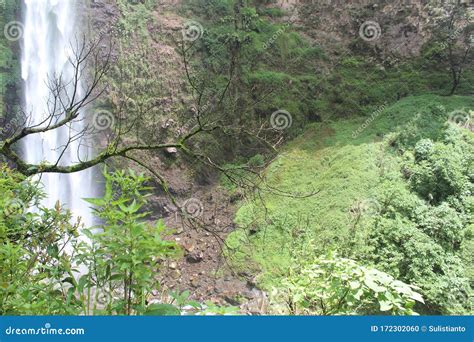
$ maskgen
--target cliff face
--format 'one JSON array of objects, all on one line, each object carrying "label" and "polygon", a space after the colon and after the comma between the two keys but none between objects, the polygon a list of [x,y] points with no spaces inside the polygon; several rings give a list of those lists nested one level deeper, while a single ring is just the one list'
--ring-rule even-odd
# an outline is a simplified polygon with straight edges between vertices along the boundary
[{"label": "cliff face", "polygon": [[[176,13],[178,5],[176,0],[162,0],[150,5],[135,6],[133,2],[122,0],[117,1],[105,0],[93,0],[90,5],[91,34],[99,36],[112,46],[112,59],[114,65],[110,74],[109,85],[109,94],[112,106],[120,106],[123,99],[123,93],[128,89],[129,102],[139,105],[141,95],[148,95],[156,100],[158,105],[167,113],[178,112],[181,108],[185,99],[180,91],[185,85],[180,58],[176,51],[177,43],[172,39],[176,32],[180,31],[185,19],[180,17]],[[125,72],[128,79],[135,79],[135,84],[123,84],[121,78]],[[158,131],[163,126],[167,125],[167,118],[155,123]],[[138,84],[146,80],[146,84]]]},{"label": "cliff face", "polygon": [[[430,37],[428,27],[430,23],[430,2],[425,0],[397,0],[391,1],[383,0],[379,1],[359,0],[355,1],[327,0],[320,1],[310,0],[279,0],[275,2],[263,1],[263,6],[281,8],[286,15],[274,20],[284,23],[289,22],[303,35],[308,37],[314,42],[323,46],[328,52],[340,49],[364,49],[381,56],[394,55],[400,57],[409,57],[419,55],[422,46]],[[182,2],[178,0],[157,0],[152,12],[154,17],[152,21],[148,23],[150,32],[157,41],[168,33],[179,31],[186,19],[178,15]],[[96,32],[109,33],[113,25],[120,21],[120,17],[124,15],[122,3],[127,1],[91,0],[90,9],[94,12],[93,19],[93,27]],[[364,39],[358,46],[354,41],[359,35],[368,35],[368,39]],[[362,26],[367,22],[374,25]],[[162,48],[165,40],[161,39]],[[165,53],[170,52],[167,47]]]},{"label": "cliff face", "polygon": [[[404,57],[410,57],[419,55],[422,46],[429,38],[427,27],[430,21],[427,1],[416,0],[376,1],[341,1],[337,0],[317,1],[291,0],[279,0],[276,5],[293,15],[294,20],[300,31],[325,48],[329,51],[343,48],[347,52],[351,50],[368,50],[378,56],[383,57],[391,56]],[[363,37],[362,41],[354,42],[358,36]]]},{"label": "cliff face", "polygon": [[[91,34],[104,38],[104,44],[112,43],[112,67],[107,78],[107,93],[101,100],[101,105],[115,113],[122,111],[128,117],[145,116],[146,127],[142,127],[141,139],[165,140],[173,139],[185,129],[181,124],[181,117],[189,113],[191,104],[182,59],[177,50],[183,24],[190,19],[179,16],[180,2],[175,0],[161,0],[148,7],[145,0],[137,7],[127,0],[94,0],[89,4]],[[225,269],[223,278],[213,276],[225,263],[222,258],[219,239],[225,239],[233,224],[235,208],[226,193],[217,188],[217,182],[196,181],[196,165],[183,160],[172,149],[162,153],[143,153],[139,155],[153,170],[158,170],[168,183],[169,189],[179,204],[199,202],[203,208],[201,219],[210,227],[217,227],[215,236],[201,229],[190,229],[184,225],[174,206],[158,184],[152,184],[155,192],[150,199],[148,209],[154,219],[163,219],[168,227],[177,229],[172,237],[182,248],[184,257],[176,261],[171,261],[159,274],[163,292],[169,289],[191,289],[195,299],[210,299],[220,303],[241,293],[253,299],[260,292],[248,290],[245,283],[229,274]],[[145,171],[133,163],[121,166]]]}]

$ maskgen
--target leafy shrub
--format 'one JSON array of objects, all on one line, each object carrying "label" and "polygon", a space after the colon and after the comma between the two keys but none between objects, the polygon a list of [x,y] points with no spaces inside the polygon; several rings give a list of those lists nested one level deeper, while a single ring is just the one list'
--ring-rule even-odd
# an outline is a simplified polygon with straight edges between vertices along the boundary
[{"label": "leafy shrub", "polygon": [[450,196],[459,196],[467,186],[469,181],[468,176],[471,157],[468,156],[469,151],[465,151],[460,145],[450,144],[445,144],[441,142],[428,146],[426,140],[422,140],[415,146],[415,162],[406,166],[410,171],[410,183],[414,190],[424,198],[435,203],[439,203]]},{"label": "leafy shrub", "polygon": [[459,250],[461,244],[465,239],[466,228],[466,223],[458,212],[446,203],[442,203],[441,205],[432,207],[420,216],[418,218],[418,226],[421,230],[432,238],[446,250],[454,251]]},{"label": "leafy shrub", "polygon": [[433,141],[430,139],[422,139],[416,144],[415,149],[415,157],[417,161],[422,160],[427,160],[430,155],[432,154],[434,146]]},{"label": "leafy shrub", "polygon": [[427,304],[421,311],[428,313],[447,314],[464,314],[472,311],[472,290],[468,278],[470,267],[464,258],[472,242],[469,226],[472,215],[472,194],[473,184],[471,174],[474,144],[470,135],[455,125],[444,123],[448,117],[445,107],[431,106],[428,110],[420,113],[409,122],[398,136],[397,145],[404,153],[405,162],[400,167],[406,182],[386,176],[378,192],[382,209],[370,230],[368,244],[369,251],[364,258],[378,267],[409,283],[419,286]]},{"label": "leafy shrub", "polygon": [[462,261],[457,255],[447,251],[426,233],[416,227],[416,224],[398,216],[398,219],[391,219],[381,218],[369,236],[368,245],[368,252],[364,259],[372,262],[380,269],[390,273],[401,280],[419,286],[426,302],[426,307],[421,311],[429,313],[465,313],[468,307],[468,298],[472,294]]},{"label": "leafy shrub", "polygon": [[143,212],[142,208],[146,203],[146,195],[141,193],[147,189],[143,185],[146,179],[143,175],[137,175],[133,172],[119,171],[111,174],[104,172],[106,182],[105,193],[102,198],[88,199],[89,203],[93,204],[95,213],[103,222],[95,233],[90,230],[86,233],[91,242],[81,244],[78,259],[82,264],[86,265],[89,272],[81,276],[77,284],[73,283],[74,288],[79,292],[85,289],[95,288],[95,295],[91,304],[91,298],[87,298],[89,307],[97,308],[97,301],[101,295],[106,299],[105,309],[107,313],[128,314],[146,312],[146,302],[152,291],[158,287],[155,275],[157,268],[164,259],[177,255],[178,250],[176,244],[162,239],[162,235],[165,231],[165,226],[161,220],[154,227],[143,220],[147,213]]},{"label": "leafy shrub", "polygon": [[408,149],[412,149],[421,139],[430,139],[433,141],[437,141],[442,139],[446,121],[448,117],[445,107],[432,105],[418,112],[414,112],[412,118],[409,118],[410,121],[405,125],[403,130],[399,134],[396,143],[397,147],[404,151]]},{"label": "leafy shrub", "polygon": [[[80,220],[73,224],[71,214],[58,203],[53,209],[41,207],[40,201],[44,195],[37,184],[3,166],[0,170],[0,190],[3,195],[0,201],[0,315],[86,315],[109,314],[180,315],[185,304],[194,307],[188,314],[224,314],[235,313],[237,309],[233,307],[219,307],[211,303],[201,304],[189,300],[189,292],[171,294],[172,301],[156,303],[150,291],[160,289],[155,275],[164,260],[177,255],[179,251],[176,244],[161,238],[166,229],[161,220],[154,226],[145,221],[146,213],[141,209],[146,203],[145,178],[132,172],[122,171],[104,175],[106,179],[106,190],[103,198],[89,199],[102,223],[93,229],[82,229],[83,237],[79,236]],[[37,207],[35,211],[26,211],[31,206]]]},{"label": "leafy shrub", "polygon": [[[0,203],[0,315],[76,314],[80,312],[81,303],[74,298],[68,298],[67,291],[63,286],[63,279],[71,275],[70,259],[66,249],[67,245],[76,241],[78,234],[79,221],[73,224],[71,214],[58,203],[55,208],[49,209],[41,206],[40,201],[44,195],[34,182],[30,181],[4,166],[0,170],[0,191],[2,195]],[[29,206],[37,206],[37,211],[26,211]]]},{"label": "leafy shrub", "polygon": [[288,276],[282,280],[281,287],[274,290],[275,301],[283,301],[285,310],[293,314],[315,314],[320,315],[349,314],[359,314],[379,312],[388,312],[392,314],[406,315],[415,314],[413,308],[416,302],[423,303],[423,299],[415,287],[396,280],[388,274],[375,269],[362,266],[353,260],[330,255],[329,256],[312,260],[301,266],[292,267]]}]

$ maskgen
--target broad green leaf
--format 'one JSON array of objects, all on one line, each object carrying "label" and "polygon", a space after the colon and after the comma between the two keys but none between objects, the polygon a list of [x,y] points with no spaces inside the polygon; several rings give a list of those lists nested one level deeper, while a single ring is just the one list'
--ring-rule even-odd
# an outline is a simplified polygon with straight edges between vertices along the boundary
[{"label": "broad green leaf", "polygon": [[179,309],[174,306],[170,304],[152,304],[147,307],[145,312],[144,315],[151,316],[177,316],[181,314]]}]

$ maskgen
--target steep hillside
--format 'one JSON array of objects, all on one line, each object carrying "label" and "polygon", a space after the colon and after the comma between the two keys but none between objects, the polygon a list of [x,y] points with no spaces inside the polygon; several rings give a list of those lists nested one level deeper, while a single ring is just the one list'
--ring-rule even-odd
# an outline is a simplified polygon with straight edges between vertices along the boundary
[{"label": "steep hillside", "polygon": [[[249,127],[268,124],[271,114],[280,109],[290,114],[290,125],[282,132],[289,142],[265,172],[271,187],[291,196],[264,192],[259,201],[246,203],[238,211],[235,221],[240,228],[227,239],[229,255],[238,271],[226,268],[226,260],[219,257],[219,244],[209,243],[209,233],[181,230],[165,194],[157,191],[152,209],[156,217],[164,216],[168,225],[179,228],[175,238],[184,247],[187,256],[177,263],[172,262],[162,278],[165,286],[193,288],[196,298],[214,297],[241,304],[240,292],[252,290],[257,275],[258,284],[268,291],[286,274],[289,266],[309,249],[315,248],[315,256],[335,248],[343,256],[377,266],[409,283],[419,279],[369,258],[372,245],[367,242],[384,204],[380,196],[389,182],[414,201],[416,197],[402,171],[406,166],[406,155],[414,148],[416,141],[400,142],[396,134],[419,124],[420,138],[432,134],[429,122],[438,104],[446,107],[436,120],[446,121],[452,111],[472,109],[472,100],[467,97],[446,97],[426,94],[446,95],[452,86],[449,69],[432,56],[433,38],[430,8],[417,1],[407,5],[403,2],[354,3],[350,6],[327,6],[316,3],[272,3],[250,2],[240,8],[231,1],[116,1],[101,0],[90,3],[93,16],[92,31],[110,38],[113,43],[114,66],[108,78],[108,95],[100,107],[113,111],[122,110],[130,117],[146,115],[143,139],[165,139],[184,133],[197,109],[213,110],[215,96],[225,84],[227,68],[234,62],[237,74],[230,86],[230,96],[219,110]],[[204,212],[205,219],[210,225],[216,223],[223,239],[231,231],[235,198],[242,196],[239,191],[228,194],[218,183],[215,171],[176,155],[149,154],[150,164],[168,179],[172,191],[182,203],[190,197],[198,197],[204,204],[204,208],[219,208]],[[247,146],[240,140],[228,136],[224,139],[213,137],[197,143],[200,149],[223,164],[245,165],[261,158],[260,150]],[[468,63],[456,93],[468,95],[473,93],[473,69]],[[189,64],[185,66],[181,46],[188,24],[195,31],[189,47]],[[459,312],[434,300],[431,312]],[[209,85],[201,93],[189,85],[188,72],[195,81]],[[376,24],[369,33],[360,30],[365,22]]]},{"label": "steep hillside", "polygon": [[[338,120],[311,125],[303,134],[287,145],[266,172],[267,180],[271,187],[294,194],[296,198],[271,191],[263,192],[258,200],[246,202],[238,211],[236,218],[239,228],[228,237],[229,253],[237,268],[258,277],[258,283],[270,292],[291,272],[293,267],[314,255],[324,255],[330,251],[337,251],[340,255],[374,265],[402,280],[421,287],[429,302],[430,313],[463,313],[468,302],[465,296],[472,295],[468,284],[473,282],[472,255],[472,197],[469,192],[473,185],[472,175],[474,136],[469,130],[472,126],[457,127],[455,120],[472,116],[473,97],[444,97],[425,95],[401,100],[393,105],[379,108],[366,119],[360,118]],[[433,177],[433,183],[429,189],[417,190],[416,165],[422,144],[428,141],[442,148],[443,167],[437,159],[430,172],[444,172],[438,179],[431,173],[422,177]],[[443,176],[450,185],[458,176],[462,185],[450,198],[436,199],[435,190],[443,184]],[[448,229],[452,226],[454,236],[439,238],[433,230]],[[429,263],[417,265],[418,252],[420,257],[434,258]],[[418,251],[408,255],[408,245],[418,246]],[[463,241],[463,245],[457,245],[449,239]],[[431,279],[422,278],[422,273]]]},{"label": "steep hillside", "polygon": [[[0,313],[15,314],[201,314],[214,313],[334,315],[473,314],[474,265],[474,131],[474,7],[468,2],[429,1],[167,0],[91,0],[33,3],[37,6],[21,8],[19,0],[0,0],[0,27],[5,28],[0,40],[0,185],[5,196],[0,199],[0,270],[0,309]],[[43,57],[52,51],[74,53],[70,60],[42,68],[25,58],[32,70],[51,70],[37,78],[34,89],[22,85],[18,66],[22,47],[43,62],[55,61]],[[21,115],[44,122],[22,130],[14,130],[29,123],[17,114],[24,98],[38,99],[50,96],[39,112],[25,109]],[[65,181],[51,182],[44,188],[28,176],[66,174]],[[100,182],[83,175],[74,179],[67,174],[86,171],[93,167],[105,170]],[[79,199],[75,184],[96,189],[99,198]],[[77,30],[66,34],[63,25],[71,12],[78,13]],[[37,136],[34,161],[23,156],[30,136]],[[72,216],[93,217],[97,226],[90,227]],[[41,22],[21,19],[23,11],[35,14],[26,18],[46,18]],[[54,203],[54,208],[43,208],[45,195]],[[76,213],[70,203],[89,204]],[[75,34],[78,38],[65,49],[62,44]],[[22,25],[28,27],[26,39],[22,40]],[[76,280],[74,268],[85,272]],[[39,298],[32,306],[30,297]]]},{"label": "steep hillside", "polygon": [[[417,0],[407,1],[352,1],[341,6],[337,6],[335,1],[288,1],[282,0],[275,3],[287,11],[295,13],[294,21],[302,33],[319,42],[331,50],[346,53],[357,49],[362,50],[380,58],[396,59],[419,56],[423,46],[429,39],[431,34],[429,29],[430,21],[430,8],[426,1]],[[365,42],[363,40],[355,41],[353,37],[359,34],[362,23],[369,21],[374,24],[369,26],[375,35]]]}]

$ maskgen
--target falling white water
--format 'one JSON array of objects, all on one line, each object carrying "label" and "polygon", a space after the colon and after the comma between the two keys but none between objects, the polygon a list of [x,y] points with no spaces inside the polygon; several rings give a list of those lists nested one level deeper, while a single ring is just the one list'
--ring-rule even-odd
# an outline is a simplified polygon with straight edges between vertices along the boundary
[{"label": "falling white water", "polygon": [[[21,70],[24,83],[24,99],[27,112],[30,117],[29,126],[40,123],[53,112],[50,91],[47,86],[49,80],[60,76],[65,84],[73,80],[74,68],[69,61],[76,41],[77,33],[74,20],[77,16],[76,10],[77,0],[24,0],[24,32],[23,36]],[[63,149],[70,136],[81,132],[85,124],[84,120],[53,130],[44,133],[31,135],[26,138],[22,148],[26,162],[37,164],[43,162],[56,163],[59,158],[59,165],[70,165],[82,160],[87,160],[92,152],[91,148],[86,146],[88,142],[80,139],[71,143],[63,155]],[[95,196],[92,170],[86,170],[81,172],[72,174],[62,174],[48,173],[42,174],[41,179],[48,197],[43,204],[51,209],[58,200],[69,208],[75,216],[80,216],[87,227],[93,222],[89,205],[82,199]]]}]

